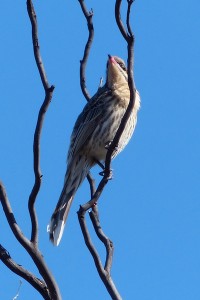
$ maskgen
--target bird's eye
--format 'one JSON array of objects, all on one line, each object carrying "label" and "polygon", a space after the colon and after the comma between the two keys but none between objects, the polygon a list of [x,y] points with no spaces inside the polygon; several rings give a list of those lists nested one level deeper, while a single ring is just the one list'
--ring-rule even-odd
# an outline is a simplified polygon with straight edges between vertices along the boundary
[{"label": "bird's eye", "polygon": [[126,71],[126,67],[125,67],[124,63],[120,62],[118,62],[119,66],[125,71]]}]

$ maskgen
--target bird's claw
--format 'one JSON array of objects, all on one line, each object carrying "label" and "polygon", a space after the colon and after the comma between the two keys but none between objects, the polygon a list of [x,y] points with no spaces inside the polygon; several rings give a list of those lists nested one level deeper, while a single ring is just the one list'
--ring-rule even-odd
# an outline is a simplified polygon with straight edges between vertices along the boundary
[{"label": "bird's claw", "polygon": [[112,142],[112,140],[107,142],[106,141],[105,148],[106,149],[108,149],[110,146]]},{"label": "bird's claw", "polygon": [[[117,147],[116,145],[112,150],[112,157],[113,157],[117,156],[114,154],[118,153],[119,149],[118,145]],[[108,150],[113,141],[113,140],[110,141],[105,144],[105,149]]]},{"label": "bird's claw", "polygon": [[[113,171],[114,170],[110,169],[108,174],[106,174],[107,179],[110,180],[113,178]],[[104,170],[100,172],[99,175],[101,176],[105,176],[105,170]]]}]

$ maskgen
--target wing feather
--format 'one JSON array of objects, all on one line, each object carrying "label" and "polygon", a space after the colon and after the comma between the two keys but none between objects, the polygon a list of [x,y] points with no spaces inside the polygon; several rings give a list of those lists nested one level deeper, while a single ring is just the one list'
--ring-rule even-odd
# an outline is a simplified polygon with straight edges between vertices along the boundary
[{"label": "wing feather", "polygon": [[111,90],[110,90],[105,86],[101,88],[98,91],[85,106],[82,112],[79,116],[75,124],[71,137],[71,143],[69,148],[68,157],[68,163],[74,155],[76,155],[85,144],[90,136],[92,135],[98,123],[98,122],[100,118],[101,120],[104,109],[105,101],[105,97],[110,96],[111,94]]}]

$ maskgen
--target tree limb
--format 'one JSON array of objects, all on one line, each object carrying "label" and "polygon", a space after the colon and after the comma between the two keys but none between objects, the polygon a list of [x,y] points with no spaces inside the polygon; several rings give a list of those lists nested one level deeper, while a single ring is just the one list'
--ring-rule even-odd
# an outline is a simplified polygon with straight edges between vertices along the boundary
[{"label": "tree limb", "polygon": [[[28,281],[36,289],[40,292],[44,299],[51,300],[61,300],[61,297],[59,289],[55,280],[48,268],[38,248],[38,223],[35,208],[35,203],[41,184],[40,157],[40,140],[43,123],[45,114],[48,108],[53,94],[54,86],[49,86],[39,49],[38,33],[37,20],[32,1],[31,0],[27,0],[27,9],[32,27],[32,40],[35,59],[44,89],[45,93],[45,98],[39,112],[34,137],[33,148],[34,158],[33,156],[34,164],[35,181],[30,195],[28,204],[32,227],[31,232],[31,238],[30,240],[25,237],[17,223],[13,214],[10,203],[6,194],[3,184],[0,181],[0,198],[3,209],[9,225],[14,235],[18,241],[26,250],[34,262],[44,281],[38,279],[31,273],[22,267],[20,269],[9,256],[7,251],[4,251],[2,256],[4,261],[13,272],[17,273]],[[1,248],[2,252],[3,248]]]},{"label": "tree limb", "polygon": [[[104,270],[110,274],[110,269],[111,271],[113,253],[114,249],[112,241],[105,235],[101,227],[101,225],[99,219],[98,207],[96,203],[92,206],[92,210],[89,213],[90,218],[92,222],[94,229],[98,237],[104,245],[106,249],[106,259],[105,263]],[[87,177],[90,187],[91,195],[92,199],[94,195],[96,190],[95,187],[95,182],[90,173],[88,173]],[[80,209],[78,212],[80,218],[85,219],[85,215],[86,209]],[[81,228],[82,226],[86,226],[86,222],[80,219],[81,223]],[[82,228],[82,231],[86,232],[86,229]]]},{"label": "tree limb", "polygon": [[[110,274],[111,264],[112,259],[113,249],[110,251],[112,243],[104,234],[101,228],[97,228],[99,227],[98,215],[91,212],[90,211],[90,215],[93,225],[98,237],[101,239],[106,246],[106,250],[107,254],[105,267],[103,267],[100,257],[91,239],[90,234],[87,228],[86,220],[85,219],[85,215],[86,211],[82,212],[79,209],[78,214],[79,223],[81,228],[85,243],[92,256],[97,270],[99,275],[107,290],[113,300],[120,300],[122,299],[120,295],[115,286]],[[106,243],[108,240],[110,241],[110,245],[106,245]]]},{"label": "tree limb", "polygon": [[42,175],[40,169],[40,140],[43,123],[45,114],[48,108],[51,101],[54,89],[54,86],[50,86],[48,82],[41,56],[40,51],[38,35],[38,30],[37,19],[33,4],[31,0],[27,0],[27,11],[31,22],[32,30],[32,40],[34,55],[36,63],[40,76],[43,86],[45,93],[45,98],[43,103],[40,109],[36,126],[34,136],[33,148],[34,158],[33,156],[34,162],[34,167],[35,181],[31,193],[29,197],[29,201],[28,206],[32,225],[31,236],[31,240],[34,244],[38,244],[38,222],[36,213],[35,208],[35,204],[36,198],[40,189]]},{"label": "tree limb", "polygon": [[112,263],[113,254],[114,250],[113,242],[106,236],[101,227],[100,221],[99,219],[98,206],[96,205],[94,205],[92,209],[89,213],[93,226],[98,237],[104,245],[106,249],[106,259],[104,267],[104,270],[109,274],[110,274]]},{"label": "tree limb", "polygon": [[32,1],[33,0],[27,0],[27,10],[31,24],[32,28],[32,38],[34,55],[37,66],[41,79],[43,86],[45,91],[49,89],[50,88],[45,71],[41,56],[40,51],[39,41],[38,36],[38,31],[37,18]]},{"label": "tree limb", "polygon": [[44,299],[49,299],[48,292],[47,294],[46,284],[41,280],[37,278],[32,273],[25,269],[20,265],[15,262],[11,257],[8,251],[1,245],[0,246],[0,260],[14,273],[27,280],[28,277],[28,282],[42,295]]},{"label": "tree limb", "polygon": [[30,241],[25,237],[20,228],[18,225],[12,210],[8,197],[7,197],[5,189],[2,182],[0,182],[0,200],[8,223],[15,237],[19,242],[25,249],[30,247],[31,245]]},{"label": "tree limb", "polygon": [[[39,272],[43,278],[46,285],[46,298],[43,298],[49,300],[53,299],[51,298],[52,296],[54,300],[61,300],[59,289],[53,277],[46,264],[42,255],[37,247],[23,235],[23,234],[15,219],[14,215],[12,211],[10,203],[6,194],[5,189],[2,183],[0,181],[0,200],[6,217],[12,231],[14,235],[19,242],[25,249],[28,253],[34,262]],[[30,279],[29,274],[27,274],[27,276],[22,277],[25,278],[31,285],[33,281],[29,281]],[[31,277],[34,277],[33,273]],[[38,288],[39,292],[40,288]]]},{"label": "tree limb", "polygon": [[87,42],[85,46],[83,58],[84,59],[80,60],[80,84],[82,92],[87,101],[89,101],[91,97],[90,96],[88,91],[86,87],[86,79],[85,72],[86,66],[90,51],[94,36],[94,28],[92,19],[93,17],[93,10],[88,11],[85,5],[84,0],[78,0],[80,4],[82,11],[87,21],[87,23],[89,34]]},{"label": "tree limb", "polygon": [[90,171],[87,176],[87,177],[90,187],[91,198],[92,198],[94,194],[96,189],[95,186],[95,181],[92,177]]}]

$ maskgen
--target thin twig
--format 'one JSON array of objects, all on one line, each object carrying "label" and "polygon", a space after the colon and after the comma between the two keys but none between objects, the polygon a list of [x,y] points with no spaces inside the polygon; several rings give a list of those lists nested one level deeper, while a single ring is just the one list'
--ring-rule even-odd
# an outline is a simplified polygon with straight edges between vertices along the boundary
[{"label": "thin twig", "polygon": [[[98,237],[104,245],[106,249],[106,259],[105,263],[104,270],[110,274],[110,269],[111,271],[113,253],[114,249],[112,241],[105,235],[101,227],[101,225],[99,219],[98,207],[97,204],[95,205],[93,205],[92,209],[89,213],[93,226]],[[90,186],[91,194],[91,198],[94,196],[95,192],[95,182],[90,173],[87,176],[88,181]],[[82,216],[85,217],[85,214]],[[83,224],[86,225],[86,223]]]},{"label": "thin twig", "polygon": [[91,97],[86,87],[86,79],[85,72],[86,66],[90,51],[94,36],[94,28],[92,19],[93,17],[93,10],[88,11],[85,5],[84,0],[78,0],[80,4],[82,11],[87,21],[88,30],[89,34],[87,42],[85,46],[84,53],[82,60],[80,60],[80,84],[82,92],[86,100],[89,101]]},{"label": "thin twig", "polygon": [[19,296],[19,292],[22,285],[22,281],[20,280],[18,288],[17,293],[13,298],[12,300],[16,300]]},{"label": "thin twig", "polygon": [[34,136],[33,148],[34,158],[33,156],[34,162],[34,167],[35,181],[31,193],[29,197],[29,211],[32,225],[31,236],[31,240],[34,244],[38,244],[38,222],[36,213],[35,208],[35,204],[36,198],[40,189],[42,176],[40,168],[40,140],[43,123],[45,114],[48,108],[52,98],[54,89],[54,86],[50,86],[48,82],[40,52],[40,49],[38,35],[38,30],[37,19],[33,4],[31,0],[27,0],[27,9],[29,17],[31,22],[32,30],[32,40],[34,55],[36,63],[40,76],[45,92],[45,98],[43,103],[40,109],[36,126]]},{"label": "thin twig", "polygon": [[99,218],[98,207],[97,205],[94,205],[92,209],[89,213],[93,226],[98,237],[104,245],[106,249],[106,257],[104,269],[110,276],[110,273],[112,265],[113,254],[114,248],[113,243],[105,234],[102,229]]},{"label": "thin twig", "polygon": [[130,19],[131,7],[134,1],[135,0],[127,0],[128,6],[127,10],[126,23],[129,36],[133,36],[132,27],[131,29],[130,23]]},{"label": "thin twig", "polygon": [[82,214],[80,210],[78,211],[78,215],[79,223],[81,228],[85,243],[92,256],[97,270],[99,275],[103,282],[108,292],[113,300],[120,300],[122,299],[114,284],[109,272],[108,271],[108,270],[103,267],[101,260],[95,247],[93,244],[88,230],[87,227],[85,219],[85,213]]},{"label": "thin twig", "polygon": [[45,90],[48,90],[50,88],[45,71],[41,56],[40,51],[40,49],[38,37],[38,31],[37,18],[32,1],[31,0],[27,0],[27,9],[29,17],[31,22],[32,28],[32,35],[33,47],[34,55],[36,62],[40,75],[43,86]]},{"label": "thin twig", "polygon": [[20,228],[18,225],[13,213],[9,200],[6,194],[6,191],[4,187],[2,182],[0,182],[0,201],[2,205],[3,209],[9,225],[13,233],[16,238],[25,249],[31,245],[30,241],[25,237]]},{"label": "thin twig", "polygon": [[90,186],[91,198],[92,198],[94,194],[96,189],[95,186],[95,181],[92,177],[90,171],[87,176],[88,181]]},{"label": "thin twig", "polygon": [[121,19],[121,11],[120,13],[121,8],[121,4],[122,0],[116,1],[118,0],[116,0],[115,5],[115,16],[116,22],[121,33],[125,40],[127,41],[127,33],[123,23]]},{"label": "thin twig", "polygon": [[85,213],[83,214],[79,213],[79,210],[78,213],[78,217],[80,225],[85,242],[94,260],[97,270],[101,270],[101,274],[104,270],[103,265],[102,266],[101,260],[93,244],[88,230],[87,227],[85,219]]},{"label": "thin twig", "polygon": [[38,222],[36,213],[35,208],[35,201],[41,186],[41,182],[42,176],[40,168],[40,141],[42,128],[46,111],[51,101],[53,90],[55,88],[51,87],[53,88],[46,94],[45,99],[41,107],[39,112],[36,126],[34,135],[33,150],[34,155],[33,158],[34,162],[34,166],[35,182],[30,195],[28,204],[31,221],[32,222],[31,241],[35,244],[39,243],[38,242]]}]

